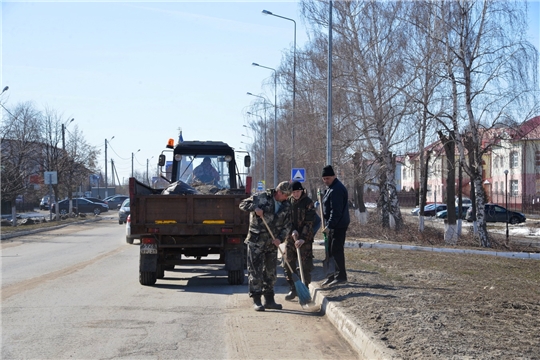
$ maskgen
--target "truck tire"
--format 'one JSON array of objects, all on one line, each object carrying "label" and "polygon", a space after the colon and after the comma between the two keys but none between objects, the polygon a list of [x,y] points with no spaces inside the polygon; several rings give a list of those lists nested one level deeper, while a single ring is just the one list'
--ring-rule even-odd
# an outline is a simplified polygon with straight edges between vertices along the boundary
[{"label": "truck tire", "polygon": [[157,279],[156,276],[156,272],[141,272],[140,270],[139,275],[139,280],[141,285],[150,286],[155,284]]},{"label": "truck tire", "polygon": [[133,241],[134,239],[130,237],[126,236],[126,243],[131,244],[133,244]]},{"label": "truck tire", "polygon": [[230,270],[232,271],[228,271],[228,283],[231,285],[242,285],[244,282],[244,271],[242,270]]},{"label": "truck tire", "polygon": [[158,264],[157,266],[156,277],[158,279],[163,279],[165,274],[165,269],[163,265]]}]

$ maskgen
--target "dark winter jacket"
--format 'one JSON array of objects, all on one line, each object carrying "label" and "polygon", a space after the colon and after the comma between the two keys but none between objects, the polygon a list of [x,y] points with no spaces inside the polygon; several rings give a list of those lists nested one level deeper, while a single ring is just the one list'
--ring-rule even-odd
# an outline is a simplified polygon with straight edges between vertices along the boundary
[{"label": "dark winter jacket", "polygon": [[336,178],[328,188],[325,193],[322,200],[323,211],[325,223],[329,229],[343,228],[347,228],[350,222],[348,202],[348,192],[344,185]]}]

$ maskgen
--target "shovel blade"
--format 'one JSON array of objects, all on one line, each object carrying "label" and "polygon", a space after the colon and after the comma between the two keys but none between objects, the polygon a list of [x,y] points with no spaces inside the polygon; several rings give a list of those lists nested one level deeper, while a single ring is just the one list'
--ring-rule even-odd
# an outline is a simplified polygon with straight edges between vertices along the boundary
[{"label": "shovel blade", "polygon": [[327,257],[327,258],[323,260],[323,270],[326,276],[331,275],[333,275],[335,272],[335,263],[333,257]]}]

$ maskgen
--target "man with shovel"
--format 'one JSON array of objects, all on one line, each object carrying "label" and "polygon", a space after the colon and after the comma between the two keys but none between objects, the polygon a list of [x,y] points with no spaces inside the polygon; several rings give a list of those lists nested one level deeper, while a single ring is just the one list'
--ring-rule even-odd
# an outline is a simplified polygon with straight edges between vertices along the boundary
[{"label": "man with shovel", "polygon": [[[287,200],[291,193],[291,184],[285,181],[278,184],[277,189],[269,189],[262,193],[257,194],[243,200],[238,207],[242,210],[250,212],[249,234],[246,239],[247,249],[247,259],[249,290],[249,295],[253,300],[254,311],[263,311],[267,309],[282,309],[282,305],[275,303],[274,295],[274,287],[277,277],[277,255],[278,247],[291,231],[291,221],[290,204]],[[265,224],[262,220],[263,216],[272,233],[270,234]],[[260,302],[263,295],[265,300],[264,305]],[[275,239],[271,238],[273,233]]]},{"label": "man with shovel", "polygon": [[322,206],[325,226],[323,230],[328,237],[329,244],[327,258],[332,256],[338,274],[333,273],[327,274],[328,278],[321,283],[322,287],[326,285],[331,286],[347,282],[347,275],[345,265],[344,246],[346,234],[350,221],[348,203],[348,192],[344,185],[338,180],[331,165],[328,165],[323,168],[322,176],[322,180],[327,187],[322,200]]}]

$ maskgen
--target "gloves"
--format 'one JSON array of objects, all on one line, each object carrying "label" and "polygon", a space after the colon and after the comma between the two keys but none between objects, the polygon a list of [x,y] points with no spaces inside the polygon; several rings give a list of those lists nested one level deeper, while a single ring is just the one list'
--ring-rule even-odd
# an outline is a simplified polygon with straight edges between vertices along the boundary
[{"label": "gloves", "polygon": [[296,248],[300,248],[305,242],[304,240],[300,239],[296,241],[295,242],[295,246]]},{"label": "gloves", "polygon": [[327,235],[329,235],[331,230],[327,227],[326,226],[323,230],[323,234],[324,233]]}]

